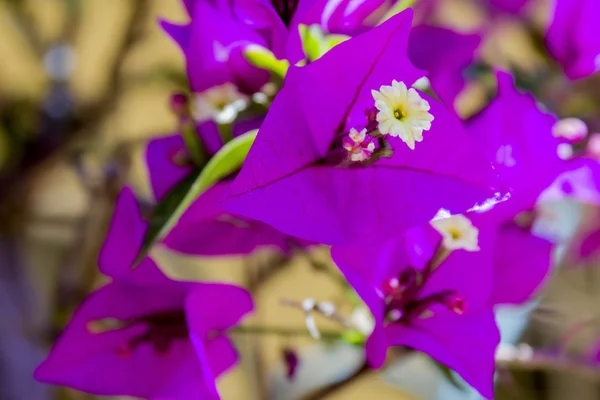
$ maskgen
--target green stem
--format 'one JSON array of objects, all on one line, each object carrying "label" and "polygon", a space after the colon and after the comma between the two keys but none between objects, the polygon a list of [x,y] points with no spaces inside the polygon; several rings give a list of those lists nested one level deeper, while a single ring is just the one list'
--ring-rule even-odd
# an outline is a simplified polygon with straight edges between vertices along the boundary
[{"label": "green stem", "polygon": [[[310,336],[310,334],[306,328],[291,328],[272,326],[245,325],[234,328],[230,331],[231,333],[273,335],[290,337],[291,336]],[[333,340],[341,338],[341,332],[335,331],[319,330],[322,339],[326,339]]]},{"label": "green stem", "polygon": [[223,141],[223,143],[227,143],[233,139],[233,124],[231,123],[222,123],[218,125],[219,129],[220,135]]},{"label": "green stem", "polygon": [[202,166],[204,159],[204,149],[202,144],[199,138],[193,121],[189,120],[190,121],[181,122],[180,125],[181,134],[183,138],[186,148],[194,164],[198,166]]}]

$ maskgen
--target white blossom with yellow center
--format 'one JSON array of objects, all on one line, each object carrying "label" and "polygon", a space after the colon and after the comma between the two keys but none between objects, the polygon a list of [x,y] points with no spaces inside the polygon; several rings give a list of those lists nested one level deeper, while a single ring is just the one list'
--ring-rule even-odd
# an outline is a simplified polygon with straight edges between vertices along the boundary
[{"label": "white blossom with yellow center", "polygon": [[438,231],[442,236],[442,245],[449,250],[455,250],[462,249],[473,252],[480,250],[478,243],[478,239],[479,231],[466,216],[460,214],[447,218],[435,220],[430,222],[434,229]]},{"label": "white blossom with yellow center", "polygon": [[408,146],[413,151],[415,147],[415,142],[421,142],[423,139],[423,131],[431,129],[431,123],[434,119],[433,115],[429,113],[430,107],[429,103],[421,97],[417,91],[413,88],[408,88],[404,82],[399,82],[393,79],[392,86],[382,85],[379,91],[372,90],[372,95],[375,101],[375,106],[378,111],[376,118],[378,125],[379,132],[382,134],[388,134],[394,137],[400,137]]},{"label": "white blossom with yellow center", "polygon": [[215,86],[195,95],[193,115],[195,120],[199,122],[214,120],[219,123],[229,123],[233,121],[239,112],[247,106],[249,100],[248,96],[243,94],[238,91],[235,84],[228,82],[218,86]]}]

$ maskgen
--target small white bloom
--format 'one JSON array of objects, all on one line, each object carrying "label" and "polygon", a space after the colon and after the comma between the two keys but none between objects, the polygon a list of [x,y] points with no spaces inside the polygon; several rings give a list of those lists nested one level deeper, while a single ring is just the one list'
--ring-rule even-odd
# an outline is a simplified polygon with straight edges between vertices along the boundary
[{"label": "small white bloom", "polygon": [[443,237],[442,242],[443,246],[448,249],[451,250],[463,249],[472,252],[480,250],[478,243],[478,237],[479,231],[466,216],[460,214],[448,218],[431,221],[430,223]]},{"label": "small white bloom", "polygon": [[429,103],[425,100],[421,98],[417,91],[413,88],[408,89],[404,82],[400,82],[393,80],[391,86],[382,85],[379,91],[372,90],[372,95],[375,101],[375,106],[378,111],[376,118],[378,124],[378,128],[381,134],[388,134],[395,137],[399,137],[407,144],[409,148],[414,150],[415,142],[421,142],[423,139],[423,131],[431,129],[431,123],[434,119],[433,115],[429,113],[430,107]]},{"label": "small white bloom", "polygon": [[347,137],[343,139],[343,148],[348,152],[350,160],[354,162],[359,162],[368,160],[375,149],[375,144],[371,138],[366,136],[367,130],[365,129],[358,131],[352,127]]},{"label": "small white bloom", "polygon": [[583,139],[587,136],[588,132],[588,128],[586,124],[581,120],[577,118],[566,118],[556,122],[553,126],[552,131],[554,137],[564,138],[571,141],[578,141]]},{"label": "small white bloom", "polygon": [[228,123],[233,121],[237,115],[239,111],[243,110],[247,105],[249,100],[247,96],[239,92],[233,83],[227,82],[227,83],[213,87],[195,95],[194,102],[194,117],[196,121],[201,122],[214,119],[217,123]]}]

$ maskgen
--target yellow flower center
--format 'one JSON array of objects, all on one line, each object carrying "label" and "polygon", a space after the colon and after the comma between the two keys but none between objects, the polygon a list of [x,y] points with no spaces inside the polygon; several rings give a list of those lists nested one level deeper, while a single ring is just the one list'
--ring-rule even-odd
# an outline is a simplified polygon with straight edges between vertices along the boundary
[{"label": "yellow flower center", "polygon": [[398,108],[394,110],[394,116],[398,121],[402,121],[406,116],[406,112],[403,110]]},{"label": "yellow flower center", "polygon": [[461,233],[459,229],[455,227],[453,227],[448,230],[448,231],[450,235],[453,240],[457,240],[461,238]]}]

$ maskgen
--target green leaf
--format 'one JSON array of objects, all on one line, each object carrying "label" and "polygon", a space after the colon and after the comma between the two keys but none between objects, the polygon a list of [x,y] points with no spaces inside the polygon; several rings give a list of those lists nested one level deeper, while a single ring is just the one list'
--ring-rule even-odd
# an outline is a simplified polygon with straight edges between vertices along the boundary
[{"label": "green leaf", "polygon": [[381,24],[389,19],[394,16],[408,8],[412,7],[416,1],[417,0],[400,0],[388,11],[380,21],[379,24]]},{"label": "green leaf", "polygon": [[191,174],[169,191],[165,196],[155,207],[148,221],[148,228],[142,244],[142,250],[140,253],[139,259],[143,258],[153,243],[154,243],[162,229],[170,218],[174,210],[180,205],[199,175],[200,171],[199,169]]},{"label": "green leaf", "polygon": [[464,392],[465,388],[457,379],[454,371],[445,365],[431,358],[430,359],[438,369],[451,384],[458,389]]},{"label": "green leaf", "polygon": [[235,138],[223,146],[209,161],[200,172],[191,175],[175,187],[156,207],[150,220],[149,227],[143,242],[143,247],[137,260],[144,257],[155,242],[165,237],[175,225],[186,210],[198,197],[217,182],[239,169],[243,163],[256,137],[258,130],[253,130]]},{"label": "green leaf", "polygon": [[243,52],[244,56],[249,63],[257,67],[271,72],[281,78],[284,78],[289,67],[289,62],[286,60],[278,60],[270,50],[262,46],[253,44],[246,47]]},{"label": "green leaf", "polygon": [[302,47],[305,54],[308,59],[312,61],[317,60],[320,56],[320,50],[319,41],[322,40],[323,34],[318,25],[308,26],[300,23],[298,27],[302,43]]},{"label": "green leaf", "polygon": [[327,34],[322,30],[320,26],[316,24],[308,26],[300,23],[298,27],[304,52],[308,60],[313,61],[317,60],[334,47],[350,38],[349,36],[338,34]]}]

